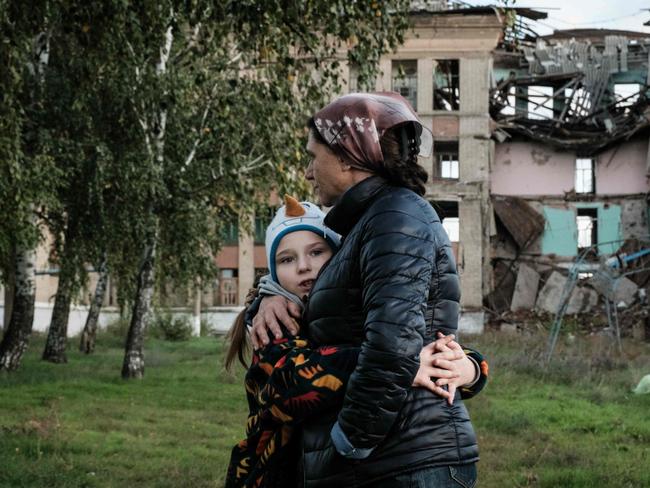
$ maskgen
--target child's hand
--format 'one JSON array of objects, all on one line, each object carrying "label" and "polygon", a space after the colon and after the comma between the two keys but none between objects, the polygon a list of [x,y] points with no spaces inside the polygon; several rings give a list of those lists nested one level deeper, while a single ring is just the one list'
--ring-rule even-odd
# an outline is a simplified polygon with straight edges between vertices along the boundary
[{"label": "child's hand", "polygon": [[[439,332],[439,339],[424,347],[420,354],[420,367],[412,385],[416,387],[423,387],[446,399],[451,406],[457,388],[473,381],[476,374],[476,369],[473,362],[468,358],[458,343],[454,341],[454,335],[445,336]],[[442,388],[447,385],[447,389]]]}]

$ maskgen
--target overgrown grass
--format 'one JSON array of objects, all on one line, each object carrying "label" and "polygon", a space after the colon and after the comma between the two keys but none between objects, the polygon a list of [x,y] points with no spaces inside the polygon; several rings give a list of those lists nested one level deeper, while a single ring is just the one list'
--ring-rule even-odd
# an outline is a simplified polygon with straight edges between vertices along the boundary
[{"label": "overgrown grass", "polygon": [[[16,373],[0,375],[0,487],[68,487],[177,486],[221,487],[230,449],[243,434],[246,407],[241,374],[229,375],[221,368],[222,339],[204,338],[177,343],[149,340],[146,349],[146,378],[142,381],[122,381],[119,376],[122,358],[122,340],[104,334],[94,355],[85,356],[70,348],[68,365],[55,365],[39,361],[44,338],[34,337],[22,368]],[[629,392],[644,374],[650,374],[650,347],[646,344],[626,344],[624,357],[618,356],[607,340],[592,342],[578,338],[573,344],[561,341],[554,361],[548,371],[541,368],[536,358],[544,356],[545,336],[512,337],[490,333],[471,343],[487,355],[490,361],[491,377],[487,390],[474,400],[468,401],[481,446],[480,485],[487,487],[531,486],[540,487],[628,487],[650,486],[650,396],[636,396]]]}]

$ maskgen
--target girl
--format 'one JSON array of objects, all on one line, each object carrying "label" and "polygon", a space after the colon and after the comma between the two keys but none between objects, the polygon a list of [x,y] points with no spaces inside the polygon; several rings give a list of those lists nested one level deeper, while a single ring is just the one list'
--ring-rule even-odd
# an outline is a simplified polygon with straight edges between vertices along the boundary
[{"label": "girl", "polygon": [[[301,336],[291,336],[285,331],[284,337],[255,352],[252,363],[249,368],[244,359],[246,340],[245,310],[241,312],[229,334],[231,343],[226,356],[226,367],[230,368],[236,356],[247,369],[245,380],[249,411],[246,433],[248,437],[233,448],[225,487],[286,487],[299,486],[301,477],[298,469],[300,441],[294,433],[297,423],[342,403],[347,381],[357,362],[359,348],[351,346],[331,346],[314,348]],[[339,236],[323,224],[324,215],[317,206],[306,202],[301,203],[290,197],[285,197],[286,205],[279,210],[266,232],[266,249],[270,275],[261,279],[259,290],[261,295],[280,295],[303,307],[320,270],[338,248],[340,241]],[[453,336],[449,336],[429,346],[425,355],[430,362],[434,350],[445,350],[447,359],[458,358],[465,355],[453,341]],[[479,375],[473,386],[462,390],[465,398],[480,391],[485,382],[485,375]],[[454,372],[429,367],[422,370],[427,379],[431,376],[451,378]],[[470,352],[477,365],[483,360],[477,353]]]}]

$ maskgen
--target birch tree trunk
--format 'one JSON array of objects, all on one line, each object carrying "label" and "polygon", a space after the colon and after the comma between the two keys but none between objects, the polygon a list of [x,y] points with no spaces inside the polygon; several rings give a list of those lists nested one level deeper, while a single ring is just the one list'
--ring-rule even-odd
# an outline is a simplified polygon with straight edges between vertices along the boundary
[{"label": "birch tree trunk", "polygon": [[[152,303],[155,281],[155,259],[158,236],[159,221],[156,213],[155,204],[152,197],[146,216],[150,225],[150,231],[144,245],[142,261],[138,276],[138,281],[125,350],[125,355],[122,370],[122,378],[126,379],[133,378],[141,379],[144,375],[144,357],[143,353],[144,335],[152,316]],[[162,178],[165,159],[165,139],[168,113],[165,103],[161,103],[157,109],[148,114],[144,111],[140,113],[140,124],[143,130],[145,138],[145,145],[151,158],[155,177]],[[175,15],[173,9],[170,12],[169,23],[163,36],[163,43],[159,51],[159,58],[156,63],[155,72],[158,78],[164,78],[168,71],[168,63],[173,40],[173,24]],[[138,75],[136,70],[136,80]]]},{"label": "birch tree trunk", "polygon": [[143,352],[144,334],[152,316],[152,301],[155,279],[155,262],[157,231],[146,243],[143,252],[142,263],[138,275],[138,283],[131,316],[131,320],[125,348],[125,353],[122,370],[122,378],[127,379],[135,378],[140,379],[144,377],[144,356]]},{"label": "birch tree trunk", "polygon": [[35,297],[35,276],[36,254],[34,249],[20,248],[16,250],[14,263],[15,269],[15,283],[11,317],[0,345],[0,370],[15,370],[19,367],[23,355],[27,347],[33,324]]},{"label": "birch tree trunk", "polygon": [[11,267],[7,273],[6,280],[4,288],[4,308],[3,325],[3,329],[6,330],[11,318],[15,285],[15,268]]},{"label": "birch tree trunk", "polygon": [[[55,302],[45,347],[41,359],[55,363],[67,363],[66,349],[67,343],[67,332],[70,308],[72,297],[75,274],[74,265],[68,254],[65,251],[61,263]],[[68,236],[66,236],[66,241],[64,245],[68,247]]]},{"label": "birch tree trunk", "polygon": [[[22,243],[16,245],[14,257],[14,289],[11,315],[0,345],[0,370],[16,370],[20,365],[23,355],[27,348],[33,325],[35,298],[35,281],[36,249]],[[32,47],[32,59],[27,64],[27,70],[36,81],[31,91],[31,105],[36,106],[42,101],[45,77],[45,72],[49,62],[50,46],[50,32],[44,31],[35,36]],[[36,226],[35,205],[32,201],[28,206],[29,217],[25,223],[26,226]],[[35,144],[33,140],[31,143],[26,143],[24,152],[26,156],[34,157]]]},{"label": "birch tree trunk", "polygon": [[87,354],[94,352],[98,320],[108,283],[108,270],[106,257],[104,257],[98,270],[99,276],[94,295],[81,337],[79,348],[80,352]]}]

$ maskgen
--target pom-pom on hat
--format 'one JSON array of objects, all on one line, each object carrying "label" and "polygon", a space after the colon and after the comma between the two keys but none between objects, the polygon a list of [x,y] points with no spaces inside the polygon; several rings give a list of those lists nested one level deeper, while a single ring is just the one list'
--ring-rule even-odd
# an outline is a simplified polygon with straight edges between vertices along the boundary
[{"label": "pom-pom on hat", "polygon": [[277,282],[275,255],[281,239],[289,233],[304,230],[311,231],[324,238],[333,250],[337,250],[340,244],[340,236],[323,224],[325,215],[316,204],[308,202],[300,202],[289,195],[285,195],[285,205],[278,210],[275,216],[267,228],[265,243],[267,259],[272,279]]}]

